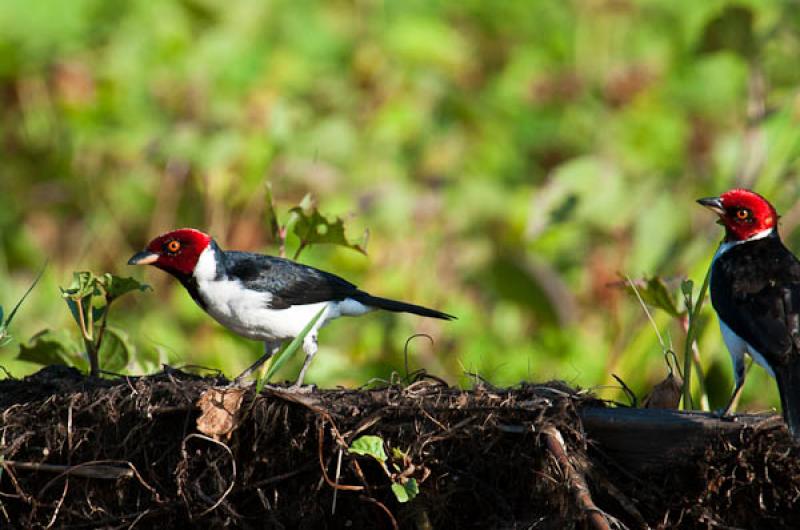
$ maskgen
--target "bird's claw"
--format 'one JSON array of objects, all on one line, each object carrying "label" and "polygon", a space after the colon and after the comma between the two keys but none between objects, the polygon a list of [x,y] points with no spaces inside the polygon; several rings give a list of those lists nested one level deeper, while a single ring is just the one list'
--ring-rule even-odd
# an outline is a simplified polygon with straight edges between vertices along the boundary
[{"label": "bird's claw", "polygon": [[295,383],[284,390],[287,392],[292,393],[305,394],[309,394],[313,392],[316,388],[315,384],[305,385]]},{"label": "bird's claw", "polygon": [[736,421],[737,419],[734,413],[728,408],[720,408],[711,412],[711,416],[717,419],[721,420],[732,421]]}]

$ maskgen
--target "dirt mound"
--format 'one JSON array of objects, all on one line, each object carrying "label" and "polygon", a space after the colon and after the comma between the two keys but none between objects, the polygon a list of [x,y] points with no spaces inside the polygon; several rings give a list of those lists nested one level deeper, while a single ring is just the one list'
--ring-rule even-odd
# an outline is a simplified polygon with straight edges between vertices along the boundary
[{"label": "dirt mound", "polygon": [[[198,432],[199,399],[206,390],[228,384],[222,377],[201,377],[174,370],[143,378],[89,379],[65,367],[49,367],[24,380],[0,380],[0,456],[0,524],[18,528],[186,526],[260,528],[520,528],[707,527],[792,528],[800,527],[800,465],[797,452],[780,423],[770,419],[735,426],[695,449],[695,458],[679,458],[665,446],[663,465],[626,465],[625,452],[607,436],[616,421],[626,443],[636,444],[637,431],[614,419],[614,409],[560,383],[521,386],[511,389],[479,388],[465,392],[423,375],[412,383],[359,390],[322,390],[303,395],[272,387],[257,395],[251,387],[240,394],[206,394],[206,404],[237,409],[227,425],[206,415]],[[347,451],[363,435],[375,436],[386,455],[386,462]],[[600,409],[612,418],[603,424],[595,416]],[[606,429],[596,440],[591,433],[600,424]],[[585,421],[585,411],[594,411],[593,421]]]}]

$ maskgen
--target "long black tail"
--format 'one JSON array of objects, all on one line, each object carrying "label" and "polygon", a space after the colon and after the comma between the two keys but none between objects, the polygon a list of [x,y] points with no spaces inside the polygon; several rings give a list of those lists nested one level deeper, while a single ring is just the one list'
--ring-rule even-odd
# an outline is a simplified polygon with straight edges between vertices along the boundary
[{"label": "long black tail", "polygon": [[796,440],[800,440],[800,358],[793,358],[788,363],[774,367],[775,374],[778,385],[781,401],[783,417],[791,434]]},{"label": "long black tail", "polygon": [[403,312],[415,314],[427,317],[437,318],[447,320],[452,320],[456,318],[455,316],[432,309],[417,305],[371,295],[360,291],[357,295],[351,295],[350,297],[365,305],[395,312]]}]

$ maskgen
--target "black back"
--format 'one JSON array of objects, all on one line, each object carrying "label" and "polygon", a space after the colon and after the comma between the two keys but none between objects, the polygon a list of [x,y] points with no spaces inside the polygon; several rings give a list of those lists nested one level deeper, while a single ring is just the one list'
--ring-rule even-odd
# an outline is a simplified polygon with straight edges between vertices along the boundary
[{"label": "black back", "polygon": [[235,251],[227,251],[222,254],[225,270],[229,276],[240,280],[246,288],[271,294],[270,309],[284,309],[294,305],[303,305],[352,297],[361,293],[355,285],[333,274],[315,268],[278,257]]}]

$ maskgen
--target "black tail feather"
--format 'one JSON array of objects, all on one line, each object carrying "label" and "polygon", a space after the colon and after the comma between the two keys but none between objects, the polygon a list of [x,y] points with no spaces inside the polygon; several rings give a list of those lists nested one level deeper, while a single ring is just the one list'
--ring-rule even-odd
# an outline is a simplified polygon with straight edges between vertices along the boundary
[{"label": "black tail feather", "polygon": [[366,293],[359,293],[350,297],[365,305],[394,312],[403,312],[415,314],[427,317],[437,318],[447,320],[452,320],[456,318],[455,316],[432,309],[417,305],[380,297],[373,296]]},{"label": "black tail feather", "polygon": [[776,366],[774,370],[779,390],[783,416],[790,433],[796,440],[800,440],[800,359],[793,359],[781,366]]}]

